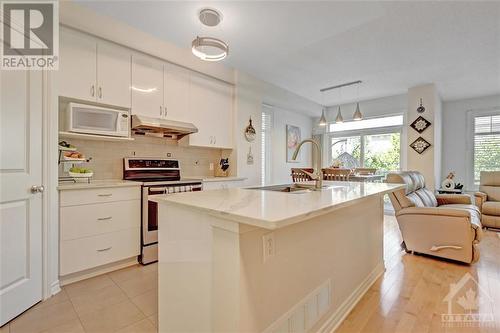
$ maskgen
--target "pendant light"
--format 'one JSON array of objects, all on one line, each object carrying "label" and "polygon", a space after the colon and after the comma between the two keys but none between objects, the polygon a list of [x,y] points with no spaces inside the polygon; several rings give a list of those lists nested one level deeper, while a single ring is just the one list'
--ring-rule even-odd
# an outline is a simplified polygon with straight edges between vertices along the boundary
[{"label": "pendant light", "polygon": [[324,108],[322,110],[322,114],[318,124],[319,126],[323,127],[327,125],[327,120],[326,120]]},{"label": "pendant light", "polygon": [[[353,115],[353,120],[358,121],[362,120],[363,118],[363,116],[360,110],[359,106],[359,102],[357,102],[356,107],[356,109]],[[357,89],[357,98],[359,101],[359,84],[358,82]]]},{"label": "pendant light", "polygon": [[338,123],[343,123],[344,120],[343,119],[341,112],[340,104],[341,100],[341,88],[340,86],[338,90],[339,92],[339,103],[338,110],[335,122]]},{"label": "pendant light", "polygon": [[335,122],[338,123],[343,123],[343,118],[341,113],[340,104],[338,107],[338,110]]},{"label": "pendant light", "polygon": [[321,127],[323,127],[327,125],[328,123],[326,119],[325,113],[324,100],[324,95],[323,91],[320,90],[321,94],[322,104],[323,105],[322,112],[318,125]]}]

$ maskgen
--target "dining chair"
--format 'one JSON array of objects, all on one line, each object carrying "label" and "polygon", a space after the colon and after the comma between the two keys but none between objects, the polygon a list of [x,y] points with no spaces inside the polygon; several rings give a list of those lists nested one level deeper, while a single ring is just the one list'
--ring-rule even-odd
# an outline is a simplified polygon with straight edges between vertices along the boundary
[{"label": "dining chair", "polygon": [[311,181],[312,179],[311,177],[304,172],[304,170],[308,172],[314,172],[314,169],[312,168],[292,168],[291,170],[291,174],[293,182],[298,182]]},{"label": "dining chair", "polygon": [[324,168],[323,170],[322,168],[323,174],[323,180],[336,181],[348,181],[351,173],[351,169],[330,168]]},{"label": "dining chair", "polygon": [[354,174],[368,175],[372,175],[376,174],[377,170],[376,168],[355,168],[354,170]]}]

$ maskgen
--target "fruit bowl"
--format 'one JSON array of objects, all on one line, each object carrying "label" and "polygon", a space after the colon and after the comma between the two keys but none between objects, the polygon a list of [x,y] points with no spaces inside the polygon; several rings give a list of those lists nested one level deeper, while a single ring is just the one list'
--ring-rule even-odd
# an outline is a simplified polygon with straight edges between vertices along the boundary
[{"label": "fruit bowl", "polygon": [[93,172],[82,173],[72,172],[70,170],[69,175],[73,178],[89,178],[93,176]]}]

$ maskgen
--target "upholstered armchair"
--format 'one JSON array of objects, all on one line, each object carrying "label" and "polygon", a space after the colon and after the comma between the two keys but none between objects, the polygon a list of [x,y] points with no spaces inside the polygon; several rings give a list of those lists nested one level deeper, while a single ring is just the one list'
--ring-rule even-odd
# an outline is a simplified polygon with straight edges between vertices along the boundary
[{"label": "upholstered armchair", "polygon": [[483,226],[487,227],[500,229],[500,171],[481,171],[480,180],[479,192],[475,193],[475,202],[482,214],[482,219],[481,221]]},{"label": "upholstered armchair", "polygon": [[408,172],[390,173],[387,177],[387,183],[406,183],[406,188],[390,194],[390,199],[394,207],[397,221],[403,238],[403,246],[407,252],[417,252],[455,260],[467,263],[476,262],[479,258],[479,251],[478,244],[481,239],[482,233],[480,218],[480,213],[477,207],[472,204],[470,196],[457,194],[449,195],[436,195],[430,190],[425,187],[424,177],[418,171],[406,171]]}]

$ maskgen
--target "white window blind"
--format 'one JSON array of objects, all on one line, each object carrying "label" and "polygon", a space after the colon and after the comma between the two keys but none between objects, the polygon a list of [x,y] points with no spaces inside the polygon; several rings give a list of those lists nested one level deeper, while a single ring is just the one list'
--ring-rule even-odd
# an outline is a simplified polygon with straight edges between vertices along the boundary
[{"label": "white window blind", "polygon": [[262,112],[261,125],[261,185],[269,184],[271,181],[271,161],[272,153],[271,155],[272,144],[271,142],[272,136],[273,118],[272,111],[269,107],[263,106]]},{"label": "white window blind", "polygon": [[474,117],[474,134],[473,145],[474,157],[474,183],[479,185],[480,175],[480,171],[493,171],[500,170],[500,114],[494,114],[496,115],[480,116]]}]

